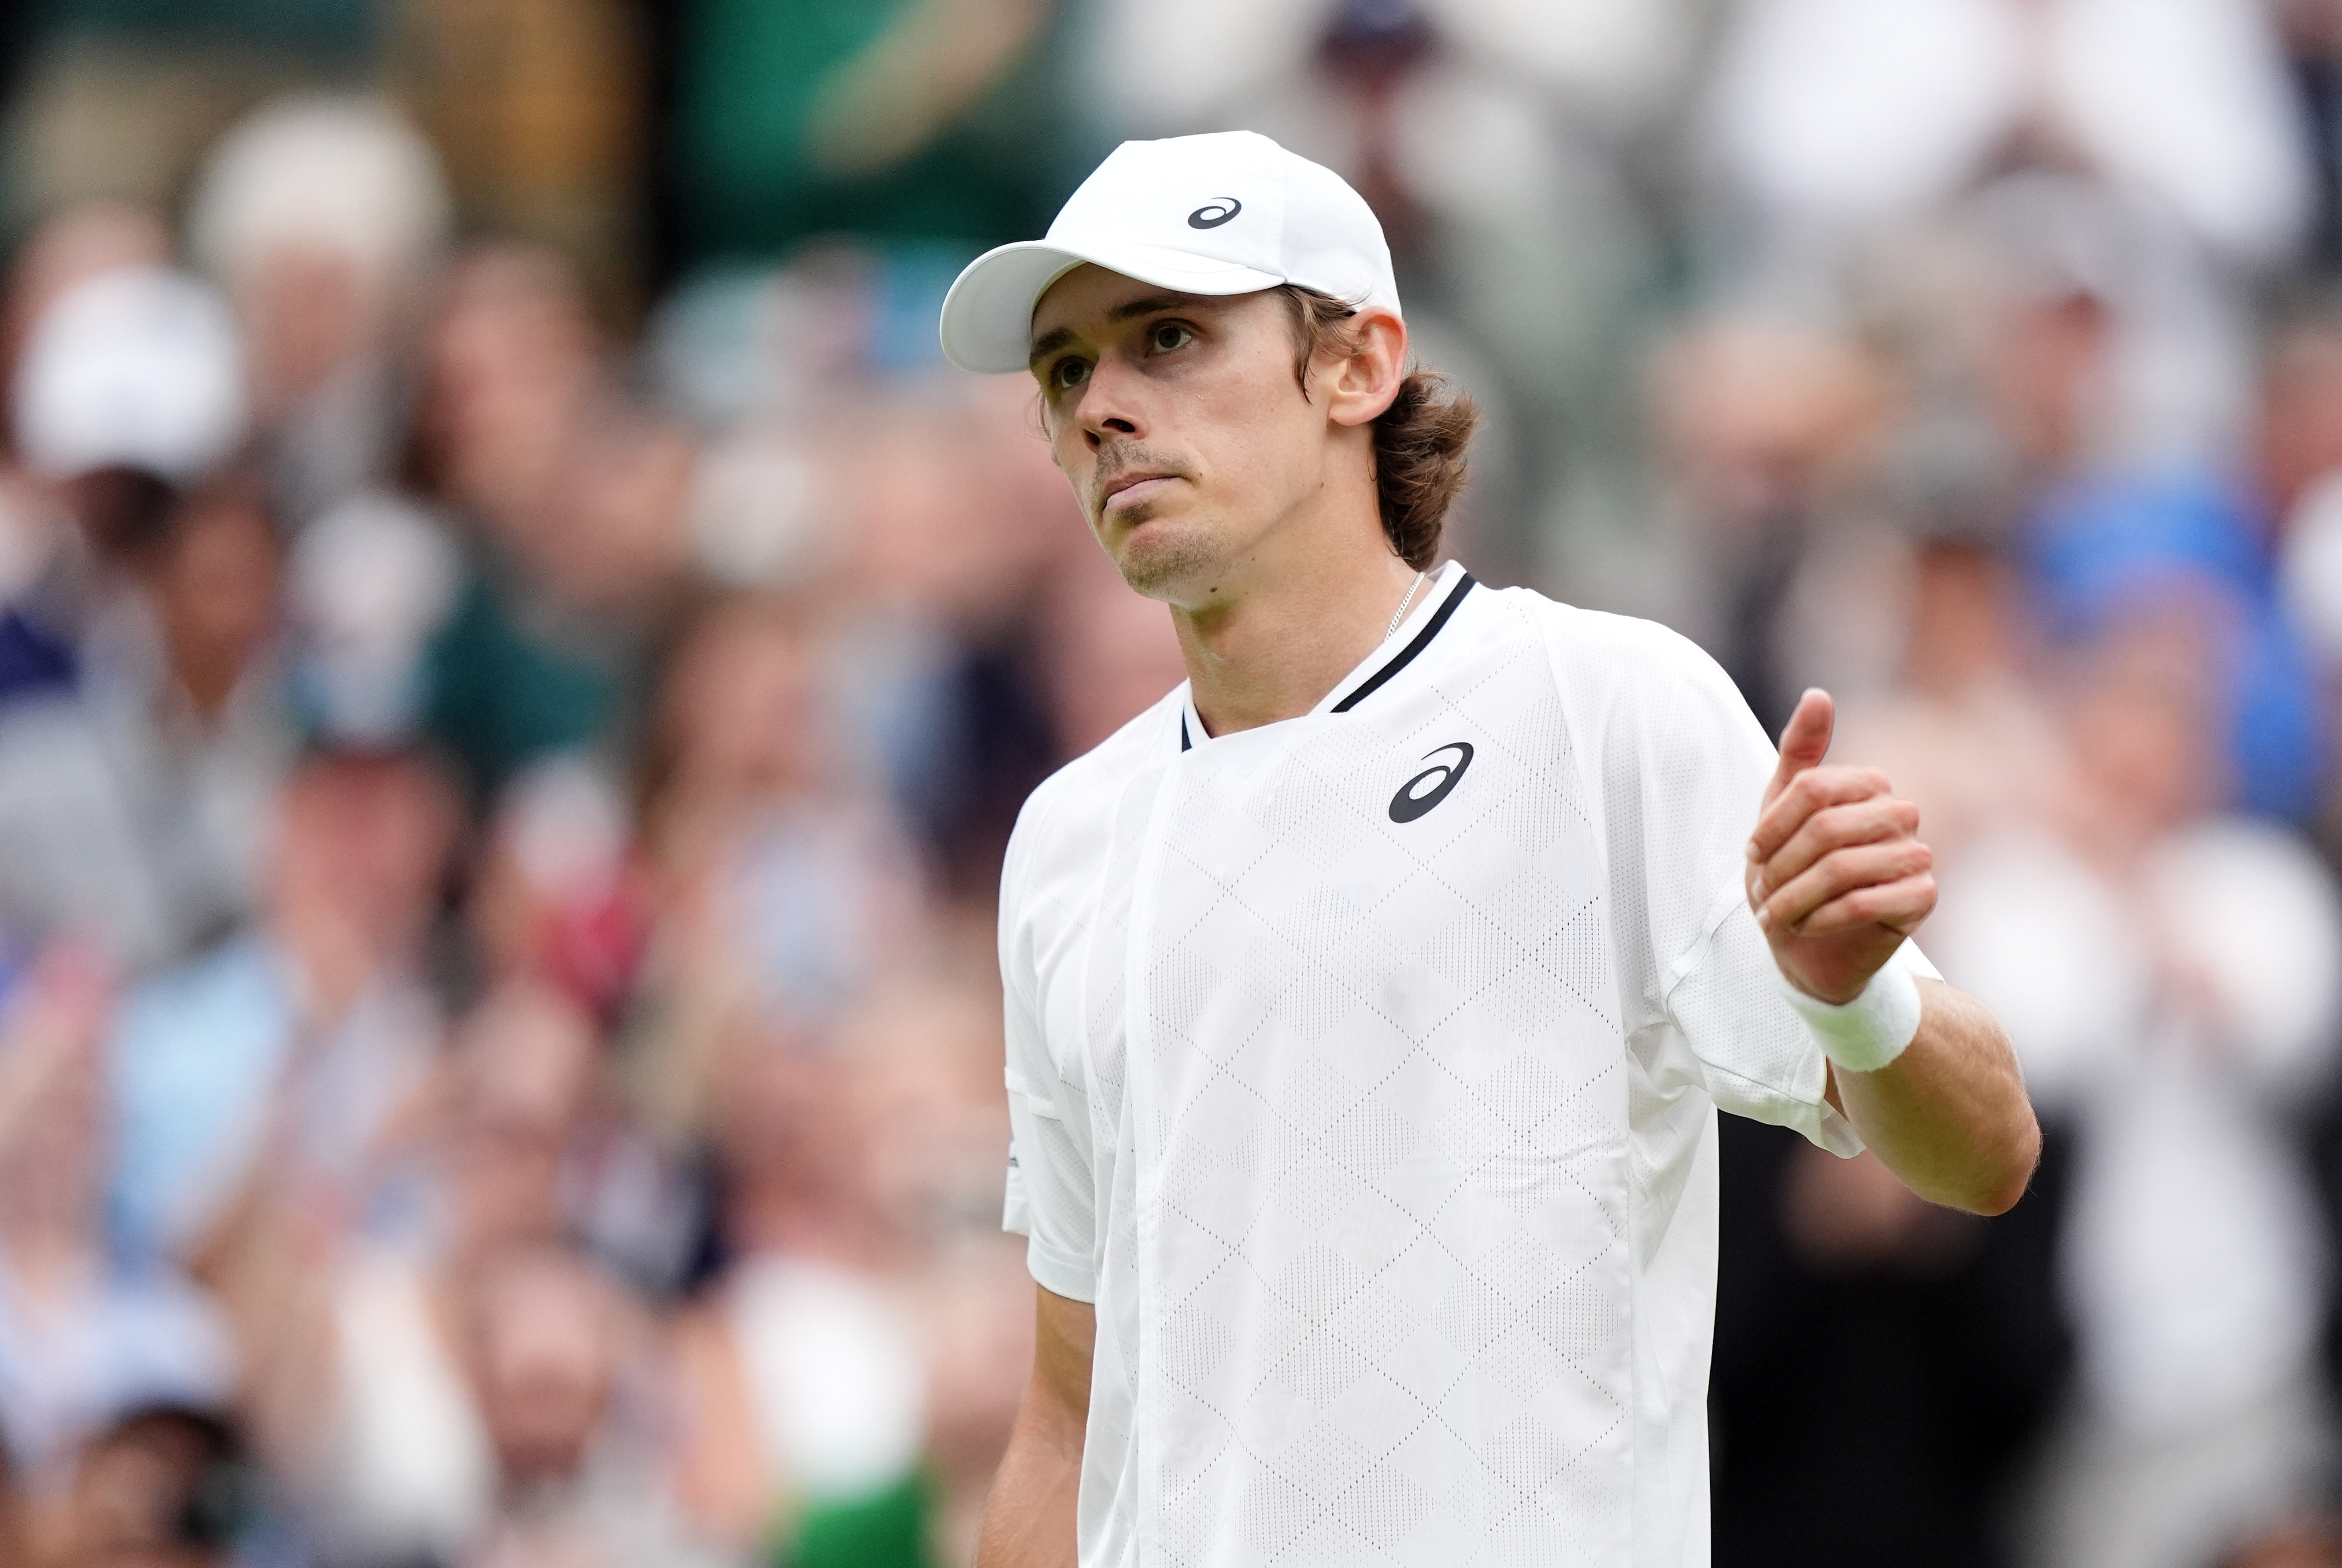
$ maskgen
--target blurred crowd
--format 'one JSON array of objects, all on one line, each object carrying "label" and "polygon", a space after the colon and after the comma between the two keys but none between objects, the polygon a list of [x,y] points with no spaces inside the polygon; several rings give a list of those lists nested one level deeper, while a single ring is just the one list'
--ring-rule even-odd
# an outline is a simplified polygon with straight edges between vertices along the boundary
[{"label": "blurred crowd", "polygon": [[13,18],[0,453],[0,1564],[283,1568],[904,1568],[963,1561],[1029,1363],[1031,1284],[999,1222],[1006,1134],[991,919],[999,854],[1026,792],[1181,678],[1166,621],[1106,565],[1036,436],[1029,387],[946,373],[933,345],[941,288],[983,245],[1031,235],[1114,139],[1246,125],[1345,172],[1383,216],[1420,356],[1469,385],[1490,415],[1452,548],[1483,577],[1670,621],[1716,654],[1769,726],[1813,684],[1840,696],[1838,755],[1880,765],[1921,806],[1945,891],[1929,955],[2008,1020],[2051,1139],[2036,1192],[1989,1225],[1923,1206],[1877,1167],[1731,1125],[1714,1407],[1717,1563],[2040,1568],[2335,1568],[2342,1560],[2335,1246],[2342,1218],[2342,5],[2334,0],[783,0],[628,6],[616,0],[62,0]]}]

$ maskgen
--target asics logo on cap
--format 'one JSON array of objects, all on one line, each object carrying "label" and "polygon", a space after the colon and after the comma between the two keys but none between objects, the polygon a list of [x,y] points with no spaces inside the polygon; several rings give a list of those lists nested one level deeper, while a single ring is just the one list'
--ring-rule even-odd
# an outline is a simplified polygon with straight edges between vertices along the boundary
[{"label": "asics logo on cap", "polygon": [[[1394,823],[1406,824],[1419,819],[1441,804],[1456,786],[1474,758],[1474,746],[1458,741],[1426,753],[1426,760],[1448,753],[1461,754],[1452,762],[1436,764],[1411,777],[1392,798],[1387,811]],[[1440,781],[1427,791],[1417,794],[1417,787],[1436,776]]]},{"label": "asics logo on cap", "polygon": [[1219,198],[1198,208],[1188,215],[1186,221],[1189,226],[1200,230],[1216,228],[1230,221],[1242,211],[1242,203],[1235,198]]}]

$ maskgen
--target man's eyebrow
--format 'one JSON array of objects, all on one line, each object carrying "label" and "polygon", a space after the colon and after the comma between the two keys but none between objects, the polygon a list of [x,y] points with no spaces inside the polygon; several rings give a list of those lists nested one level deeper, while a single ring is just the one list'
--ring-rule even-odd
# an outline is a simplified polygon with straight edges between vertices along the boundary
[{"label": "man's eyebrow", "polygon": [[1107,319],[1117,323],[1165,310],[1181,308],[1194,296],[1166,295],[1132,300],[1114,308],[1107,313]]},{"label": "man's eyebrow", "polygon": [[[1138,297],[1116,306],[1106,313],[1106,321],[1119,323],[1166,310],[1189,305],[1194,296],[1172,295]],[[1074,341],[1076,335],[1071,327],[1059,327],[1035,342],[1028,355],[1028,368],[1036,368],[1042,361]]]},{"label": "man's eyebrow", "polygon": [[1076,335],[1070,327],[1061,327],[1051,332],[1035,342],[1028,355],[1028,369],[1037,370],[1041,362],[1072,342]]}]

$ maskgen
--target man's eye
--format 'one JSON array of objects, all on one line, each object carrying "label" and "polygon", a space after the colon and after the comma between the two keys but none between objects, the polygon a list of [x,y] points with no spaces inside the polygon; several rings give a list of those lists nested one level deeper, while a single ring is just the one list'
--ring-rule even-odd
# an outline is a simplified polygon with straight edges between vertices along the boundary
[{"label": "man's eye", "polygon": [[1149,336],[1151,345],[1156,352],[1171,352],[1184,346],[1193,340],[1194,335],[1189,328],[1178,323],[1164,322],[1152,328]]},{"label": "man's eye", "polygon": [[1049,379],[1052,389],[1058,392],[1068,391],[1080,385],[1086,377],[1088,367],[1083,360],[1069,357],[1057,362],[1050,370]]}]

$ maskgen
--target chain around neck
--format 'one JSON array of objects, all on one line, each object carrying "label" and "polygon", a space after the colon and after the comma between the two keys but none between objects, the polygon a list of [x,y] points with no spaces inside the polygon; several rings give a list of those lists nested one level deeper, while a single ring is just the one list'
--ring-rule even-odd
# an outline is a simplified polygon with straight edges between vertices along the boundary
[{"label": "chain around neck", "polygon": [[1386,628],[1383,641],[1386,642],[1398,627],[1413,600],[1426,580],[1426,574],[1418,571],[1406,595],[1401,602]]}]

